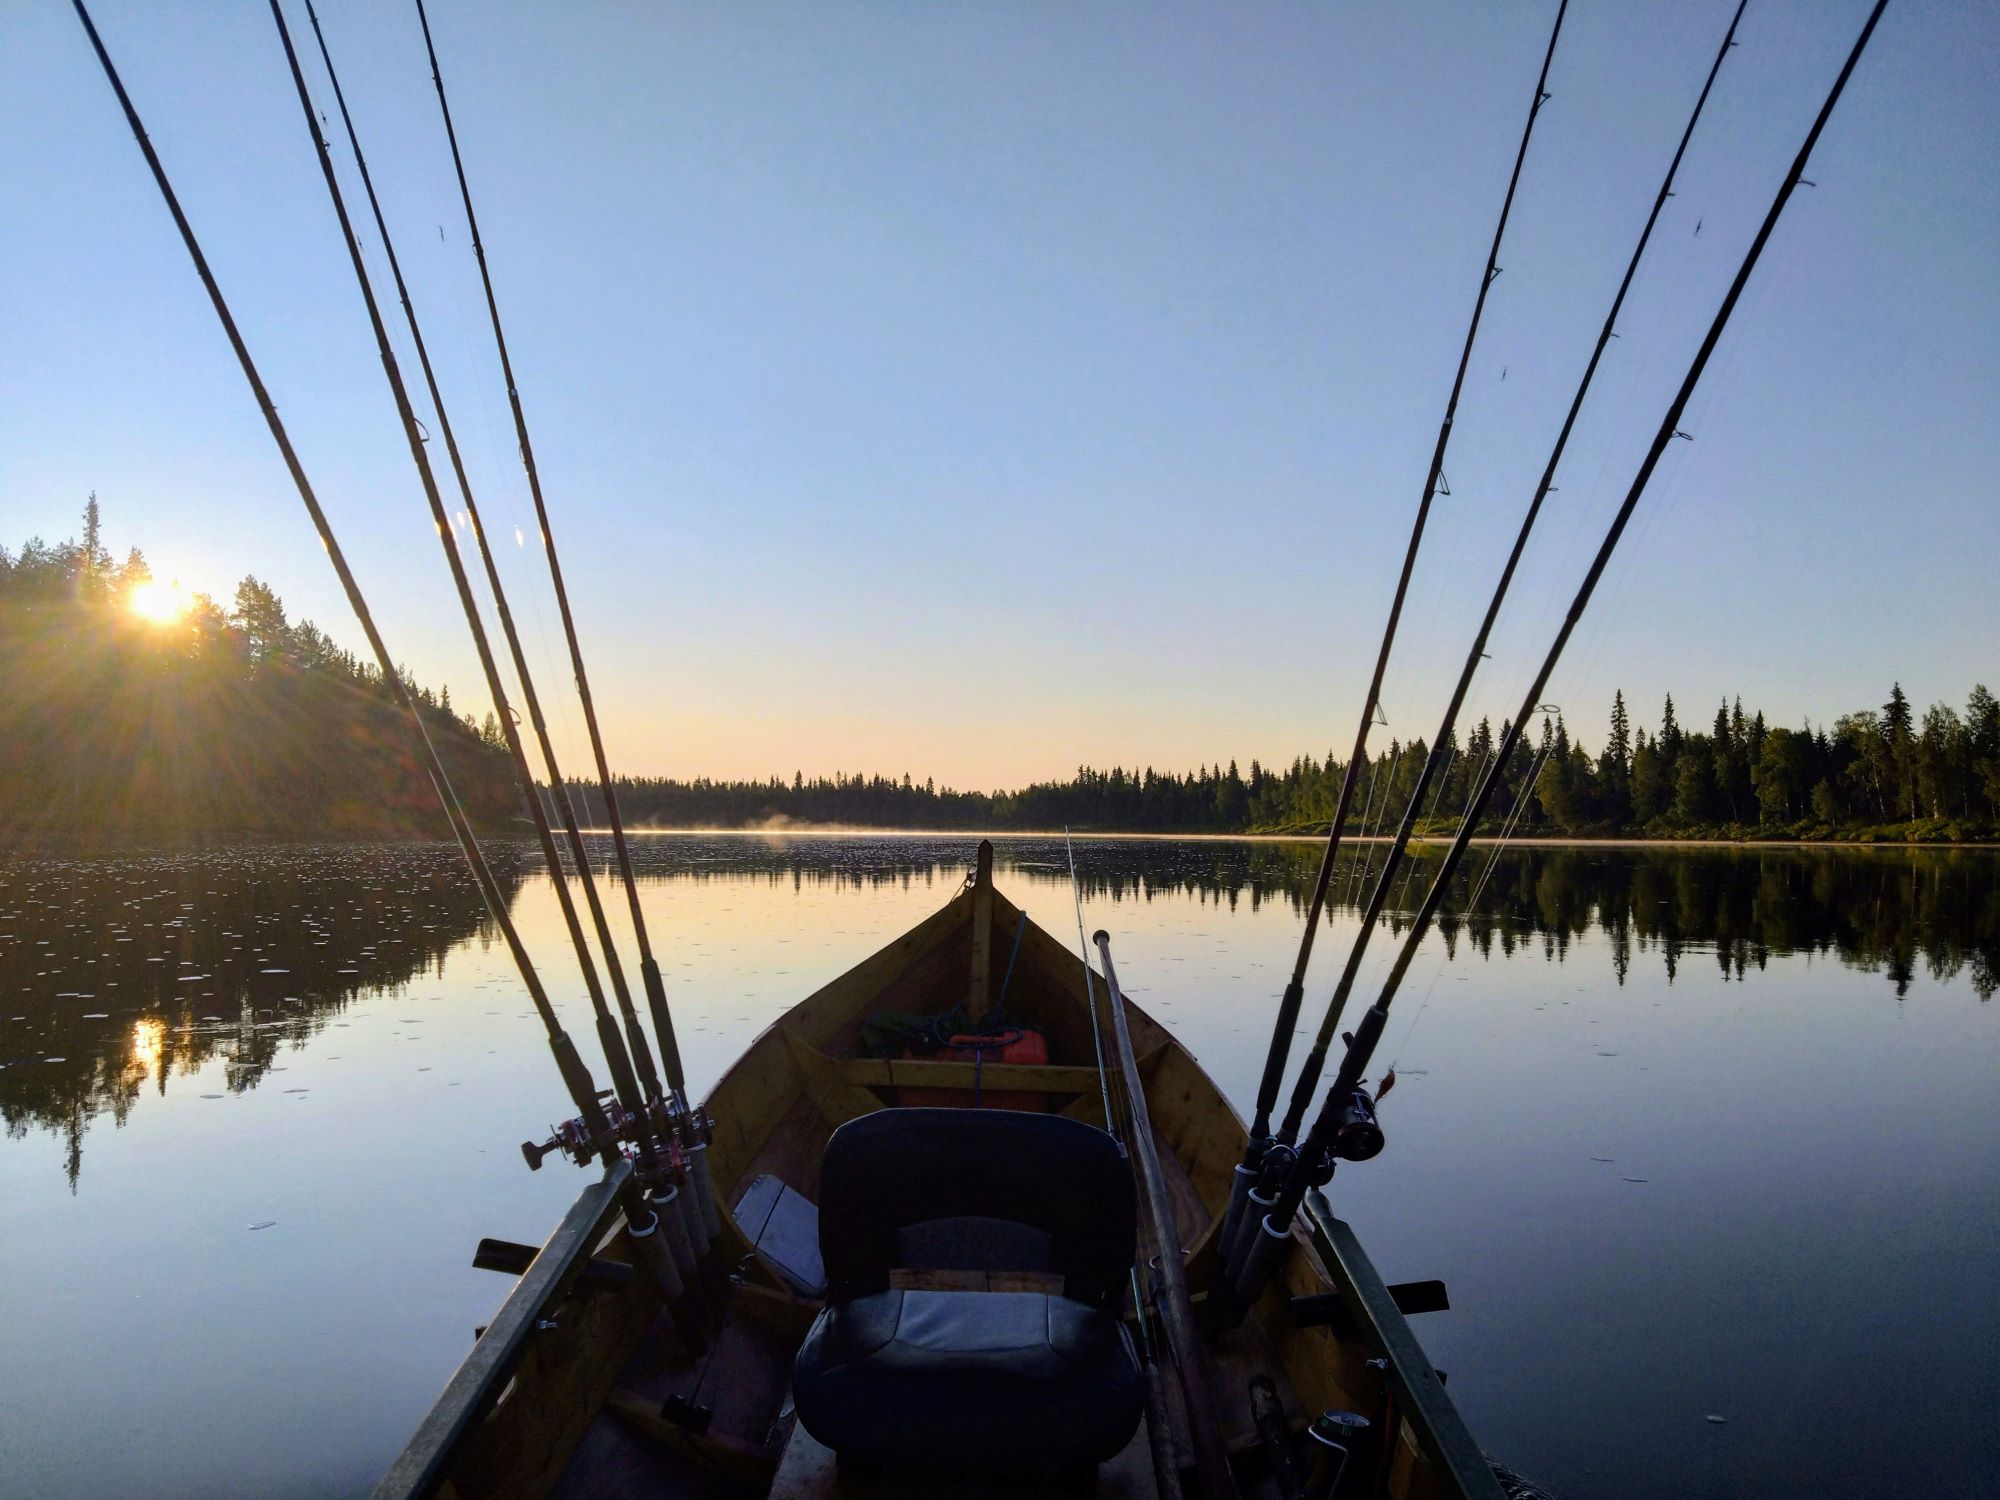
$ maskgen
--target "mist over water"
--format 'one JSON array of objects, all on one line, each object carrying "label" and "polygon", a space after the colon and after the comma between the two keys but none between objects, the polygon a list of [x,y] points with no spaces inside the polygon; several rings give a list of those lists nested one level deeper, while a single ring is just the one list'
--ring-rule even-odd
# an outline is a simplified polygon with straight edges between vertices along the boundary
[{"label": "mist over water", "polygon": [[[1476,849],[1396,1006],[1374,1071],[1396,1064],[1383,1158],[1344,1169],[1328,1191],[1391,1280],[1445,1277],[1454,1307],[1416,1326],[1485,1447],[1566,1495],[1981,1494],[2000,1460],[2000,1311],[1992,1294],[2000,1181],[1993,1080],[2000,1057],[2000,855],[1987,851],[1633,849],[1585,846],[1508,850],[1468,914],[1487,854]],[[563,1168],[528,1174],[514,1148],[565,1108],[533,1014],[454,849],[391,845],[0,861],[0,1340],[0,1363],[0,1495],[365,1493],[512,1284],[468,1265],[479,1235],[541,1240],[587,1178]],[[948,900],[969,873],[974,837],[649,835],[638,842],[644,897],[697,1090],[784,1009]],[[1077,842],[1086,924],[1110,929],[1132,997],[1172,1027],[1247,1115],[1319,855],[1316,845],[1249,841],[1103,839]],[[528,849],[497,848],[503,884],[574,1037],[589,1046],[588,1011],[547,880]],[[1060,839],[998,840],[1001,887],[1056,937],[1073,942],[1077,923]],[[1362,846],[1337,868],[1301,1029],[1315,1026],[1383,851]],[[1417,857],[1366,960],[1356,1003],[1370,999],[1437,860]]]}]

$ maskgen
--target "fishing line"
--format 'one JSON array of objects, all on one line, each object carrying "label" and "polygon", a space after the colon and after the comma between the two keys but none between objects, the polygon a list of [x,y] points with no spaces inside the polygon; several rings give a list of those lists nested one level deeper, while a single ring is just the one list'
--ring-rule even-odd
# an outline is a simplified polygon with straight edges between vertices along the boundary
[{"label": "fishing line", "polygon": [[[562,823],[621,1016],[642,1105],[663,1095],[596,885],[568,786],[560,769],[489,540],[487,536],[386,221],[312,0],[306,0],[306,9],[377,230],[464,507],[463,529],[472,534],[549,778],[549,812],[540,813],[544,825],[552,815]],[[468,590],[461,597],[471,619],[484,664],[492,669],[477,608]],[[526,791],[539,809],[542,801],[523,753],[518,764],[526,776]],[[551,858],[551,877],[566,890],[559,858]],[[595,972],[585,967],[586,985],[594,988]],[[457,556],[456,527],[448,549]],[[497,704],[502,713],[508,710],[504,697]],[[558,856],[552,837],[547,852]],[[650,1119],[650,1111],[634,1110]],[[357,272],[366,278],[357,258]]]},{"label": "fishing line", "polygon": [[1433,500],[1444,481],[1444,462],[1488,295],[1501,270],[1498,259],[1537,118],[1549,97],[1546,85],[1569,0],[1560,1],[1535,85],[1434,448],[1369,685],[1365,694],[1353,750],[1348,759],[1290,980],[1280,1000],[1246,1153],[1235,1178],[1222,1232],[1225,1244],[1241,1223],[1249,1190],[1245,1175],[1253,1175],[1270,1143],[1270,1113],[1276,1104],[1303,995],[1304,983],[1357,778],[1365,768],[1368,740],[1378,712],[1383,681]]},{"label": "fishing line", "polygon": [[[1430,811],[1424,821],[1427,831],[1434,830],[1437,809],[1449,781],[1450,770],[1458,755],[1458,749],[1454,739],[1437,779],[1437,789],[1433,796]],[[1397,890],[1396,905],[1400,907],[1406,904],[1410,888],[1420,868],[1418,861],[1412,857],[1402,883]]]},{"label": "fishing line", "polygon": [[[1373,1101],[1359,1084],[1386,1026],[1391,1005],[1418,952],[1471,841],[1467,828],[1453,841],[1377,997],[1348,1040],[1341,1067],[1269,1213],[1243,1253],[1232,1258],[1232,1309],[1248,1308],[1261,1295],[1272,1272],[1291,1249],[1291,1223],[1311,1186],[1330,1179],[1338,1159],[1365,1160],[1380,1150],[1380,1133],[1373,1120]],[[1705,334],[1558,631],[1473,803],[1473,819],[1482,814],[1551,677],[1667,447],[1674,441],[1688,405],[1771,236],[1887,4],[1877,0],[1794,159]]]},{"label": "fishing line", "polygon": [[1462,916],[1468,916],[1477,908],[1496,865],[1511,839],[1529,799],[1533,794],[1554,742],[1552,735],[1531,761],[1528,772],[1511,810],[1490,850],[1481,874],[1472,891]]},{"label": "fishing line", "polygon": [[[433,786],[494,925],[499,929],[545,1030],[551,1053],[580,1117],[586,1154],[598,1156],[608,1170],[621,1164],[622,1155],[588,1069],[562,1026],[511,916],[509,904],[487,862],[425,726],[416,701],[390,654],[198,241],[83,0],[71,2],[173,220],[291,478],[373,654],[385,686],[410,719],[412,745]],[[658,1234],[660,1221],[630,1176],[619,1192],[632,1251],[669,1299],[681,1291],[679,1275]],[[288,41],[288,56],[312,133],[318,139],[317,123]],[[693,1328],[681,1328],[691,1346],[700,1336]]]},{"label": "fishing line", "polygon": [[1094,1051],[1108,1131],[1117,1139],[1118,1132],[1112,1110],[1098,1014],[1094,980],[1088,957],[1088,946],[1082,909],[1082,898],[1069,826],[1065,825],[1064,836],[1079,936],[1080,954],[1085,976]]},{"label": "fishing line", "polygon": [[[519,390],[513,372],[495,292],[423,0],[415,3],[488,313],[519,444],[519,452],[547,560],[549,574],[569,652],[575,688],[605,800],[614,846],[627,894],[631,921],[641,956],[641,970],[668,1078],[679,1106],[692,1122],[695,1118],[686,1101],[684,1070],[659,967],[652,951],[623,822],[555,543]],[[719,1218],[710,1193],[703,1191],[701,1207],[711,1238],[719,1234]]]},{"label": "fishing line", "polygon": [[[1578,382],[1562,424],[1459,673],[1452,695],[1386,856],[1382,873],[1370,896],[1343,968],[1274,1139],[1287,1149],[1296,1141],[1364,956],[1407,848],[1427,785],[1437,771],[1499,615],[1548,495],[1556,490],[1555,479],[1630,288],[1672,189],[1676,174],[1733,40],[1746,0],[1740,0],[1685,127]],[[1263,1186],[1268,1194],[1278,1175],[1292,1170],[1288,1154],[1273,1153]],[[1232,1248],[1238,1264],[1247,1250],[1243,1235]],[[1523,796],[1534,788],[1532,774]]]},{"label": "fishing line", "polygon": [[1382,779],[1372,760],[1365,772],[1368,789],[1361,818],[1357,830],[1357,847],[1351,853],[1348,872],[1343,884],[1342,906],[1356,904],[1360,888],[1362,859],[1370,829],[1371,818]]},{"label": "fishing line", "polygon": [[[1700,470],[1693,453],[1679,455],[1666,477],[1658,504],[1647,509],[1630,543],[1612,567],[1607,602],[1597,613],[1587,637],[1581,667],[1564,675],[1564,682],[1582,688],[1595,671],[1616,623],[1621,620],[1633,583]],[[1726,407],[1737,385],[1742,352],[1748,339],[1746,330],[1757,327],[1769,305],[1796,272],[1802,252],[1798,241],[1785,241],[1773,253],[1771,274],[1754,285],[1740,314],[1718,352],[1714,376],[1694,398],[1686,428],[1698,443],[1710,411]],[[1565,686],[1565,699],[1577,697]]]}]

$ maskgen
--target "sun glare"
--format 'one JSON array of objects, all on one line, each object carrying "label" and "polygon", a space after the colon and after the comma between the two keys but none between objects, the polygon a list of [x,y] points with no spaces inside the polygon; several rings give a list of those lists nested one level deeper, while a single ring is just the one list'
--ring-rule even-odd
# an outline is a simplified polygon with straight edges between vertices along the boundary
[{"label": "sun glare", "polygon": [[177,582],[164,582],[157,580],[148,580],[132,589],[128,597],[128,606],[135,615],[154,624],[165,625],[177,621],[186,612],[188,601]]}]

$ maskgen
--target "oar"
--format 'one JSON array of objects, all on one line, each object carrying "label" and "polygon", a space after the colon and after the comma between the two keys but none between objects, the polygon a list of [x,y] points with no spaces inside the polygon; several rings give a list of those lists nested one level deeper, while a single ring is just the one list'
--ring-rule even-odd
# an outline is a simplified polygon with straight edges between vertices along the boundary
[{"label": "oar", "polygon": [[1197,1333],[1179,1234],[1175,1224],[1141,1078],[1132,1047],[1125,1004],[1113,964],[1108,933],[1101,930],[1094,935],[1105,979],[1116,1057],[1125,1083],[1130,1119],[1130,1139],[1154,1233],[1158,1260],[1157,1278],[1170,1351],[1186,1397],[1193,1446],[1204,1489],[1212,1500],[1236,1495],[1204,1366],[1205,1351]]},{"label": "oar", "polygon": [[[1136,1266],[1128,1273],[1146,1383],[1146,1417],[1159,1500],[1181,1500],[1182,1493],[1161,1378],[1157,1311],[1142,1292]],[[1094,975],[1089,963],[1089,947],[1085,935],[1080,884],[1070,832],[1066,825],[1064,835],[1097,1070],[1106,1131],[1115,1139],[1121,1139],[1108,1081]]]}]

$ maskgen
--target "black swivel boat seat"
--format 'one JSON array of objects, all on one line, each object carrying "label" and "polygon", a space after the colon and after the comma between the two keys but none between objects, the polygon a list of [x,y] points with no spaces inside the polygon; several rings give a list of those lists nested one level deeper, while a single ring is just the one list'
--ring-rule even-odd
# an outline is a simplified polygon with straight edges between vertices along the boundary
[{"label": "black swivel boat seat", "polygon": [[[848,1462],[1016,1475],[1073,1474],[1116,1456],[1136,1432],[1143,1405],[1143,1377],[1119,1312],[1137,1241],[1132,1177],[1123,1149],[1102,1130],[1059,1116],[1002,1110],[890,1108],[849,1121],[832,1135],[823,1159],[819,1228],[828,1299],[797,1355],[792,1385],[798,1417],[812,1437]],[[1052,1272],[1065,1278],[1061,1294],[890,1289],[892,1268]]]}]

